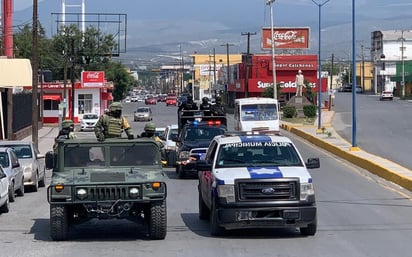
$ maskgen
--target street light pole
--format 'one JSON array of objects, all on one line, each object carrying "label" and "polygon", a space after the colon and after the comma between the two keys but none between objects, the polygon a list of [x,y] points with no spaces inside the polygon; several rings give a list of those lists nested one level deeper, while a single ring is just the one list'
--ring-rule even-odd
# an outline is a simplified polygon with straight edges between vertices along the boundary
[{"label": "street light pole", "polygon": [[318,35],[318,126],[317,131],[321,131],[321,83],[321,7],[331,0],[327,0],[322,3],[319,3],[314,0],[311,1],[317,5],[319,9],[318,14],[318,22],[319,20],[318,26],[319,30]]},{"label": "street light pole", "polygon": [[273,3],[276,1],[274,0],[269,0],[265,3],[270,6],[271,27],[271,40],[272,60],[272,69],[273,89],[273,95],[274,99],[277,99],[277,95],[276,76],[276,71],[275,52],[275,45],[274,30],[273,11]]}]

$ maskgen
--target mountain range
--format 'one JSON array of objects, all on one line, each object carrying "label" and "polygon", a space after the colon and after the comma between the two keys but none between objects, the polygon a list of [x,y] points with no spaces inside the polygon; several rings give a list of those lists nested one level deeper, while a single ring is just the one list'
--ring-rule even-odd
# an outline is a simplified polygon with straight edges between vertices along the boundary
[{"label": "mountain range", "polygon": [[[257,33],[250,38],[250,53],[262,53],[261,44],[261,27],[270,27],[270,14],[269,9],[262,0],[226,0],[214,1],[177,0],[173,1],[119,0],[115,1],[103,0],[98,1],[90,0],[86,2],[86,19],[96,19],[96,16],[87,16],[93,14],[124,14],[127,18],[123,25],[126,30],[119,37],[122,52],[118,58],[124,62],[136,65],[149,65],[153,63],[177,63],[180,55],[189,60],[189,55],[196,52],[200,54],[212,54],[214,49],[216,53],[226,53],[225,44],[230,43],[230,54],[246,52],[247,46],[247,38],[241,34],[246,32]],[[350,6],[346,3],[345,11],[337,9],[338,2],[332,0],[322,8],[321,40],[322,50],[321,55],[322,59],[328,58],[334,53],[337,58],[348,60],[351,56],[352,42],[352,24]],[[306,52],[310,54],[318,54],[318,34],[319,28],[318,7],[308,0],[294,0],[295,4],[274,3],[274,15],[275,27],[310,27],[310,47]],[[368,48],[370,44],[371,32],[377,30],[403,29],[404,24],[410,24],[410,15],[399,13],[378,17],[374,17],[371,10],[358,9],[356,19],[356,45],[359,52],[361,43]],[[55,0],[40,0],[38,6],[38,14],[40,22],[50,36],[56,33],[57,21],[60,17],[61,9],[61,1]],[[14,14],[14,26],[17,27],[31,22],[33,10],[31,6],[20,10],[16,10]],[[101,30],[108,29],[109,33],[117,33],[109,23],[101,23]],[[70,13],[80,13],[80,7],[75,7],[65,12]],[[382,0],[368,1],[377,5],[386,3]]]}]

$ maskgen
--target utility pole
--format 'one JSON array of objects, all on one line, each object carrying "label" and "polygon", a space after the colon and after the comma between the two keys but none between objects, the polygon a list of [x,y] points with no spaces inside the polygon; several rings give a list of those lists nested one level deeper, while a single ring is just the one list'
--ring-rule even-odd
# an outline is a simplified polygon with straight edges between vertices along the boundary
[{"label": "utility pole", "polygon": [[38,147],[38,0],[33,0],[33,11],[32,42],[33,46],[32,57],[32,96],[32,141]]},{"label": "utility pole", "polygon": [[[226,46],[227,60],[227,81],[226,83],[227,87],[230,82],[230,69],[229,67],[230,63],[229,48],[230,46],[234,46],[234,44],[227,43],[220,46]],[[227,103],[227,99],[225,99],[225,103]],[[226,95],[226,90],[225,93]]]},{"label": "utility pole", "polygon": [[245,87],[245,97],[248,97],[249,85],[249,67],[251,66],[250,49],[250,36],[252,35],[256,35],[256,32],[250,33],[252,32],[248,32],[244,33],[242,31],[241,35],[246,35],[247,37],[247,44],[246,61],[246,70]]},{"label": "utility pole", "polygon": [[333,100],[333,79],[334,63],[334,54],[332,54],[331,63],[331,72],[330,77],[331,81],[330,85],[329,100],[329,105],[328,110],[330,111],[332,110]]}]

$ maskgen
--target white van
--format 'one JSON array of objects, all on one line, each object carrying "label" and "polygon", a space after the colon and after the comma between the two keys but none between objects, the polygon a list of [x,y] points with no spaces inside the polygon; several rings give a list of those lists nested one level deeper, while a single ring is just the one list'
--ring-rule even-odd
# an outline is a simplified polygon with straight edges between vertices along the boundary
[{"label": "white van", "polygon": [[234,118],[235,122],[234,126],[235,130],[240,131],[253,131],[262,130],[279,131],[279,114],[278,101],[272,98],[256,97],[252,97],[246,98],[235,99],[235,103]]}]

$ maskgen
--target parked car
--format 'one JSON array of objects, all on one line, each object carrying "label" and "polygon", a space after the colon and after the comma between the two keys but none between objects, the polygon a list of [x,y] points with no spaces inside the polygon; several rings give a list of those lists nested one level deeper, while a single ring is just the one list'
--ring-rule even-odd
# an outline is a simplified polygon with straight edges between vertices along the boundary
[{"label": "parked car", "polygon": [[96,124],[99,118],[99,117],[97,114],[93,113],[85,113],[81,119],[80,122],[80,131],[90,130],[94,130]]},{"label": "parked car", "polygon": [[380,100],[382,101],[383,100],[393,100],[393,92],[391,91],[383,91],[380,96]]},{"label": "parked car", "polygon": [[12,148],[6,147],[0,147],[0,164],[7,176],[9,181],[9,186],[8,193],[10,202],[15,202],[15,195],[20,196],[24,196],[24,175],[23,170],[15,153]]},{"label": "parked car", "polygon": [[166,106],[172,105],[176,106],[177,104],[177,98],[174,96],[168,96],[166,99]]},{"label": "parked car", "polygon": [[0,165],[0,213],[5,213],[9,212],[9,194],[8,196],[9,183],[8,178],[2,167]]},{"label": "parked car", "polygon": [[152,119],[152,111],[150,107],[138,107],[136,111],[134,113],[134,121],[151,121]]},{"label": "parked car", "polygon": [[40,153],[37,147],[30,141],[1,141],[0,146],[7,147],[11,147],[14,151],[18,158],[19,162],[23,169],[24,175],[24,185],[26,188],[30,187],[33,192],[37,192],[39,187],[45,187],[45,155]]}]

